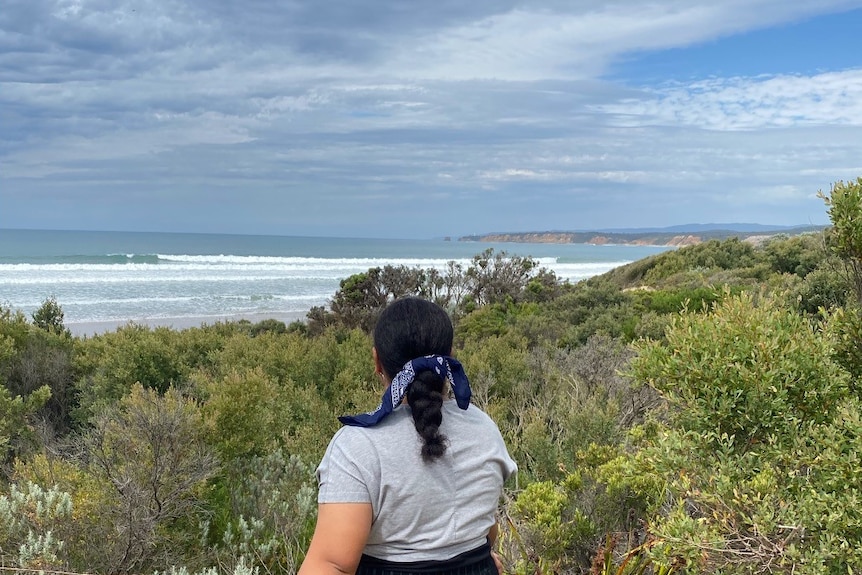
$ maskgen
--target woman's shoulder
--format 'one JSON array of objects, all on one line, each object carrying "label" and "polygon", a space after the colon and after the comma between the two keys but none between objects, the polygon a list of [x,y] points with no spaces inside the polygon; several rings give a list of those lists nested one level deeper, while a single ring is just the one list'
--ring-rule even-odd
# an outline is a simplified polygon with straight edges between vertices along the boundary
[{"label": "woman's shoulder", "polygon": [[472,404],[465,410],[460,409],[454,401],[444,402],[444,421],[448,420],[463,428],[466,433],[472,433],[481,435],[485,435],[489,434],[496,435],[500,434],[498,426],[488,414],[476,405]]},{"label": "woman's shoulder", "polygon": [[368,427],[344,425],[335,432],[331,441],[333,443],[337,442],[343,444],[361,444],[374,443],[379,439],[386,436],[391,435],[394,428],[406,425],[412,429],[412,422],[407,411],[400,406],[382,421],[376,425]]},{"label": "woman's shoulder", "polygon": [[489,423],[496,425],[488,414],[475,404],[471,403],[465,411],[461,409],[454,400],[444,402],[444,410],[447,414],[452,413],[457,414],[467,419]]}]

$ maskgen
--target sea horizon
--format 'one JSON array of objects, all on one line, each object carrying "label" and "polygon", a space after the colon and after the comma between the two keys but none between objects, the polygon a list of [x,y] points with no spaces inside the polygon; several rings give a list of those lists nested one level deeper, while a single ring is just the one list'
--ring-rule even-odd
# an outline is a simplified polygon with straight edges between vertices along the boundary
[{"label": "sea horizon", "polygon": [[449,239],[444,241],[469,241],[457,239],[467,237],[474,234],[465,234],[457,237],[444,235],[431,237],[417,238],[365,236],[347,235],[342,236],[336,235],[309,235],[238,232],[188,231],[158,230],[126,230],[92,229],[42,228],[28,228],[0,227],[0,232],[58,232],[81,233],[112,234],[141,234],[166,235],[225,236],[240,236],[263,237],[349,240],[353,239],[370,240],[395,241],[403,240],[412,241],[431,241]]},{"label": "sea horizon", "polygon": [[651,246],[473,242],[442,239],[401,239],[172,232],[125,232],[70,230],[0,229],[0,305],[30,315],[48,298],[55,298],[65,313],[65,324],[76,335],[100,334],[130,322],[153,327],[165,326],[178,329],[222,321],[274,319],[287,322],[303,319],[312,306],[327,306],[343,280],[351,275],[387,265],[444,269],[451,261],[466,266],[477,255],[489,248],[515,256],[529,256],[564,280],[575,282],[670,248]]}]

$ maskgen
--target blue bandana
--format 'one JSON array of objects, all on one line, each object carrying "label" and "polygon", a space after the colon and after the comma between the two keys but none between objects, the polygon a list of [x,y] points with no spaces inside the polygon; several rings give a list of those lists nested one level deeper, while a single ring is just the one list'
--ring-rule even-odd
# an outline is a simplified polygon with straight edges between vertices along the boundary
[{"label": "blue bandana", "polygon": [[339,416],[339,421],[346,425],[364,427],[374,426],[382,420],[398,406],[404,396],[409,385],[413,382],[416,373],[426,370],[433,370],[442,377],[449,380],[458,406],[465,411],[470,405],[471,391],[467,377],[460,362],[449,356],[430,355],[408,361],[393,379],[391,384],[386,390],[377,409],[367,413],[350,416]]}]

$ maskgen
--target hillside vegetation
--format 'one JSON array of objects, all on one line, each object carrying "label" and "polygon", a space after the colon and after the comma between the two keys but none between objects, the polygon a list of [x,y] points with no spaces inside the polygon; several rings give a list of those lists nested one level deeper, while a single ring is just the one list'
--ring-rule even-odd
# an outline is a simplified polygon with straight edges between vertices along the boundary
[{"label": "hillside vegetation", "polygon": [[576,243],[602,245],[608,244],[627,245],[653,245],[676,246],[692,245],[715,239],[721,240],[735,238],[753,242],[762,242],[776,235],[793,235],[822,231],[824,226],[799,226],[778,230],[764,226],[729,225],[725,228],[719,224],[707,225],[676,226],[672,228],[632,230],[570,231],[518,232],[492,233],[459,237],[459,241],[538,243],[555,243],[559,244]]},{"label": "hillside vegetation", "polygon": [[520,470],[501,501],[499,550],[509,572],[523,574],[759,573],[840,574],[862,572],[862,418],[860,410],[862,355],[862,180],[836,184],[823,198],[833,225],[824,232],[774,238],[758,246],[735,239],[712,240],[650,257],[576,284],[563,283],[530,259],[485,251],[464,268],[453,263],[445,272],[388,266],[346,278],[328,307],[312,309],[306,322],[287,325],[278,321],[221,323],[181,331],[132,325],[90,338],[73,338],[63,325],[62,303],[49,299],[30,317],[0,307],[0,572],[276,574],[295,573],[309,542],[316,514],[315,468],[342,414],[374,408],[382,391],[374,375],[368,332],[381,308],[395,297],[416,293],[449,308],[456,323],[456,351],[474,386],[474,401],[497,421]]}]

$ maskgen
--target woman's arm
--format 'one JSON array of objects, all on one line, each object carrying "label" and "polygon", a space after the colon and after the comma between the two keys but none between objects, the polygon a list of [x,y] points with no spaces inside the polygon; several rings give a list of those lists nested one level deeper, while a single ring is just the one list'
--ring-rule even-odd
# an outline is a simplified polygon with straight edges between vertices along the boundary
[{"label": "woman's arm", "polygon": [[499,530],[499,526],[496,520],[492,527],[491,527],[487,536],[488,543],[492,548],[495,544],[498,536]]},{"label": "woman's arm", "polygon": [[499,526],[497,522],[495,522],[488,532],[487,539],[488,543],[491,548],[491,555],[497,569],[499,575],[503,575],[503,566],[502,561],[498,554],[493,550],[499,533]]},{"label": "woman's arm", "polygon": [[355,573],[371,528],[372,518],[372,506],[368,503],[327,503],[319,505],[316,528],[306,557],[297,575],[338,575]]}]

